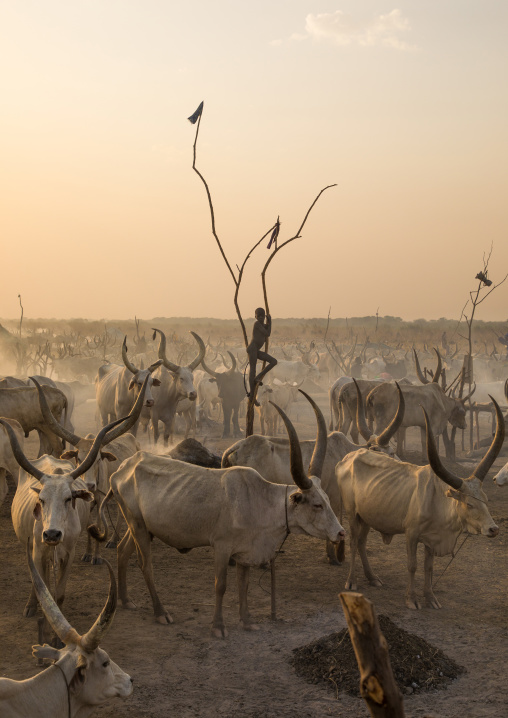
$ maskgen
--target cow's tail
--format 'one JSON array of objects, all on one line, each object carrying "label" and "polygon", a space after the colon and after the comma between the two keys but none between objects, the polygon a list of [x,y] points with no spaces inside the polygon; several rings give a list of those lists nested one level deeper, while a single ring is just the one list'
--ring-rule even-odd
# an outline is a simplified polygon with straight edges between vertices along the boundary
[{"label": "cow's tail", "polygon": [[[113,491],[110,487],[110,489],[102,501],[98,511],[98,523],[88,526],[87,531],[91,537],[100,543],[105,543],[108,539],[108,524],[105,515],[105,509],[106,505],[113,495]],[[101,532],[101,524],[105,528]]]},{"label": "cow's tail", "polygon": [[235,451],[235,447],[233,446],[232,446],[224,452],[222,457],[221,464],[221,468],[229,468],[233,466],[235,466],[229,461],[229,456]]}]

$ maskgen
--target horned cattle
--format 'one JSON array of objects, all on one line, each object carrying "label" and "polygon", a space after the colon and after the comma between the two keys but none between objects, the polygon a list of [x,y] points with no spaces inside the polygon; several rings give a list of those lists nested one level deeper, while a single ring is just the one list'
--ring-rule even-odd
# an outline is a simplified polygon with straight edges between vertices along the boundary
[{"label": "horned cattle", "polygon": [[[25,433],[26,438],[31,430],[37,430],[40,438],[39,456],[48,451],[58,455],[62,449],[62,444],[46,424],[40,410],[38,395],[34,387],[21,386],[14,388],[0,389],[0,416],[18,421]],[[60,420],[67,405],[67,399],[59,389],[47,386],[43,390],[54,415]]]},{"label": "horned cattle", "polygon": [[[130,528],[118,548],[119,594],[124,607],[134,608],[127,591],[126,576],[129,557],[136,547],[142,569],[152,600],[156,619],[161,623],[171,623],[172,618],[160,601],[154,583],[150,551],[153,536],[184,553],[198,546],[213,546],[215,555],[215,573],[216,601],[212,627],[213,634],[218,637],[227,636],[222,613],[222,605],[226,584],[228,561],[232,557],[237,563],[241,623],[246,630],[256,629],[248,610],[247,593],[250,566],[257,566],[272,559],[288,532],[303,533],[337,542],[344,536],[344,532],[332,510],[328,499],[319,482],[326,450],[326,425],[318,413],[318,436],[308,475],[304,470],[296,432],[287,416],[280,410],[290,436],[292,477],[298,488],[273,484],[263,479],[257,471],[244,467],[225,469],[207,469],[142,451],[126,461],[111,478],[111,490],[104,500],[101,511],[110,496],[114,495]],[[105,540],[106,536],[92,530],[93,535]]]},{"label": "horned cattle", "polygon": [[234,436],[241,436],[242,432],[240,428],[238,420],[240,404],[246,395],[243,376],[237,369],[237,362],[232,352],[228,351],[232,362],[231,368],[224,372],[218,372],[212,369],[202,360],[203,369],[213,378],[209,381],[215,381],[218,388],[218,397],[221,402],[223,411],[223,431],[222,438],[226,438],[230,436],[230,428],[232,423]]},{"label": "horned cattle", "polygon": [[[89,470],[97,458],[102,442],[108,431],[126,419],[121,419],[103,428],[97,435],[85,459],[77,467],[73,462],[45,455],[31,462],[26,457],[12,428],[4,419],[0,420],[9,437],[13,453],[21,469],[18,486],[11,508],[12,521],[17,537],[22,544],[29,542],[36,567],[47,583],[49,576],[49,562],[55,559],[59,567],[55,598],[60,606],[63,602],[67,580],[79,535],[88,523],[89,504],[94,498],[80,477]],[[27,617],[34,615],[38,603],[33,589],[23,613]]]},{"label": "horned cattle", "polygon": [[[287,438],[266,437],[254,434],[235,443],[224,452],[222,459],[222,468],[246,466],[256,469],[259,473],[273,483],[286,484],[292,481],[290,466],[291,445]],[[348,454],[364,447],[352,442],[341,432],[331,432],[327,438],[326,451],[321,476],[321,485],[329,498],[331,506],[336,515],[341,514],[341,499],[334,473],[336,465]],[[401,422],[404,412],[404,404],[402,394],[400,394],[400,402],[392,421],[380,436],[366,435],[367,429],[363,412],[358,412],[357,421],[370,449],[385,452],[392,456],[394,452],[389,443]],[[308,464],[315,449],[315,440],[302,440],[299,444],[304,464]],[[326,550],[329,562],[336,565],[342,562],[342,552],[327,542]],[[298,391],[307,396],[303,391]]]},{"label": "horned cattle", "polygon": [[[103,439],[100,450],[94,462],[82,477],[88,491],[93,494],[97,506],[109,489],[109,478],[125,459],[131,456],[139,450],[139,445],[135,437],[127,431],[138,421],[144,401],[144,397],[150,377],[147,375],[133,408],[127,420],[109,432]],[[31,377],[39,393],[41,411],[47,424],[55,434],[74,447],[61,454],[60,458],[75,461],[76,465],[80,465],[85,459],[92,447],[95,437],[92,433],[82,437],[70,431],[56,421],[48,405],[44,394],[36,378]],[[99,546],[97,542],[93,559],[90,539],[82,561],[91,561],[95,564],[102,561],[99,554]],[[109,445],[109,451],[104,450]],[[116,545],[113,541],[111,545]]]},{"label": "horned cattle", "polygon": [[31,678],[21,681],[0,677],[0,715],[5,718],[84,718],[92,713],[96,707],[115,697],[128,697],[132,692],[132,679],[100,648],[100,644],[110,627],[115,613],[117,601],[117,589],[113,571],[108,563],[110,582],[109,595],[100,615],[87,633],[81,636],[69,623],[52,597],[35,566],[28,551],[28,561],[35,593],[40,603],[45,616],[64,645],[60,650],[47,645],[36,645],[31,648],[40,663],[44,660],[53,662],[51,666]]},{"label": "horned cattle", "polygon": [[[100,367],[95,379],[97,406],[100,413],[103,425],[119,417],[129,414],[140,392],[146,378],[148,378],[145,394],[144,407],[151,408],[154,404],[154,398],[151,388],[160,386],[160,380],[152,375],[162,362],[160,359],[152,364],[146,369],[139,369],[128,359],[126,339],[125,336],[122,347],[122,357],[125,367],[108,363]],[[136,435],[139,422],[137,422],[132,429],[131,434]]]},{"label": "horned cattle", "polygon": [[[357,413],[357,391],[353,382],[346,382],[339,388],[337,383],[330,389],[330,401],[331,413],[333,414],[334,428],[340,430],[346,435],[349,431],[354,442],[358,443],[358,429],[355,420]],[[358,379],[358,385],[364,400],[372,389],[384,382],[381,380],[370,380]],[[396,410],[396,402],[391,415],[392,417]]]},{"label": "horned cattle", "polygon": [[424,581],[425,606],[440,608],[440,604],[433,591],[432,582],[434,556],[443,556],[453,553],[458,538],[463,531],[495,538],[499,530],[487,509],[487,498],[482,489],[482,482],[500,450],[504,439],[504,421],[498,405],[494,400],[497,417],[496,434],[488,451],[469,479],[460,479],[442,465],[431,430],[430,421],[424,409],[428,452],[430,464],[422,467],[396,461],[382,454],[361,450],[346,457],[336,468],[336,476],[351,529],[351,565],[345,588],[356,591],[355,559],[358,550],[366,577],[371,585],[380,586],[382,581],[373,573],[368,560],[366,546],[367,536],[371,528],[380,532],[385,543],[390,543],[394,535],[405,533],[407,548],[409,579],[406,595],[406,606],[414,610],[422,607],[415,593],[416,552],[418,543],[423,543],[425,548]]},{"label": "horned cattle", "polygon": [[[195,408],[189,404],[195,404],[197,393],[193,383],[193,372],[200,363],[206,351],[204,343],[198,334],[191,332],[199,347],[198,353],[192,361],[186,366],[179,366],[168,359],[166,353],[166,336],[160,329],[154,329],[154,339],[157,332],[160,336],[159,351],[159,363],[163,365],[158,368],[156,374],[160,387],[150,411],[154,442],[157,443],[159,436],[159,421],[163,422],[165,428],[163,437],[165,447],[173,436],[175,416],[178,410],[185,414],[186,424],[186,438],[195,425]],[[185,400],[185,405],[178,405]]]}]

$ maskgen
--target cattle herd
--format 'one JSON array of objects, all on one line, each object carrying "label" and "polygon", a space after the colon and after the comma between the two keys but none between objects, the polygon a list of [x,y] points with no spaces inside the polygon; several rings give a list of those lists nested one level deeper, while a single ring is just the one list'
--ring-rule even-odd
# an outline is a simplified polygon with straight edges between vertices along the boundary
[{"label": "cattle herd", "polygon": [[[269,348],[278,361],[258,391],[258,433],[244,437],[247,353],[232,341],[214,345],[193,330],[189,340],[153,327],[153,339],[80,337],[71,350],[55,338],[56,355],[38,372],[6,372],[0,381],[0,504],[12,490],[11,511],[13,529],[27,557],[20,570],[31,577],[31,590],[22,615],[27,619],[41,613],[34,638],[33,654],[44,671],[23,681],[0,677],[0,717],[7,718],[86,716],[111,698],[131,695],[133,681],[99,645],[114,619],[118,599],[124,609],[136,609],[127,582],[134,551],[152,603],[156,624],[174,622],[156,587],[151,541],[155,538],[184,554],[198,547],[212,547],[216,592],[210,631],[215,639],[229,637],[222,610],[229,564],[236,564],[240,626],[248,632],[261,629],[249,613],[248,596],[250,569],[272,563],[289,533],[322,539],[329,566],[349,564],[344,588],[357,591],[356,554],[360,557],[367,584],[381,587],[383,578],[374,573],[367,551],[367,536],[373,528],[388,545],[396,535],[404,535],[407,551],[408,585],[400,604],[412,610],[442,607],[432,587],[435,556],[452,556],[463,532],[495,539],[500,531],[490,513],[483,482],[503,447],[508,396],[508,363],[493,355],[475,356],[475,382],[468,376],[471,366],[457,350],[367,343],[343,372],[346,353],[353,359],[354,346],[285,343]],[[107,567],[111,586],[103,610],[84,636],[71,626],[63,612],[73,599],[66,586],[79,561]],[[420,429],[422,464],[408,462],[406,432],[414,426]],[[83,436],[74,429],[82,406],[93,405],[96,422]],[[294,426],[300,414],[314,416],[315,439],[300,439]],[[470,449],[471,472],[468,478],[458,477],[453,460],[463,449]],[[424,546],[424,590],[421,598],[415,587],[417,545]],[[207,466],[198,459],[200,446],[190,438],[221,449]],[[117,574],[106,560],[104,547],[117,547]],[[475,415],[477,424],[476,444],[469,446],[466,428]],[[491,418],[486,435],[480,439],[478,416],[482,412]],[[508,464],[493,477],[498,486],[508,483]],[[329,426],[319,405],[328,393]],[[87,536],[86,553],[77,556],[78,539]],[[28,436],[37,431],[37,447]],[[177,454],[170,450],[183,439]]]}]

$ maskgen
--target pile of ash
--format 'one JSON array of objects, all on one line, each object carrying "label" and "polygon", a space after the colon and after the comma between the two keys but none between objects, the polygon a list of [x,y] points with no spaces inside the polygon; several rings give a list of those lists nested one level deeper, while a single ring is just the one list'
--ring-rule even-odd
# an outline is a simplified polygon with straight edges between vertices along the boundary
[{"label": "pile of ash", "polygon": [[[380,614],[378,620],[380,628],[388,644],[390,660],[395,679],[402,693],[407,694],[444,688],[466,670],[439,650],[423,639],[400,628],[387,617]],[[311,683],[325,683],[338,694],[343,691],[352,695],[359,695],[359,671],[353,647],[347,629],[326,636],[294,650],[290,662],[294,667],[297,674]]]}]

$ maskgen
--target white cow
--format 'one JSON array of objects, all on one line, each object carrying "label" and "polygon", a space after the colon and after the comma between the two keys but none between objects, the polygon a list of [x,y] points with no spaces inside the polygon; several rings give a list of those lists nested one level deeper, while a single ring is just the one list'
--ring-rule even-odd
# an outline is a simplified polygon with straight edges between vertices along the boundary
[{"label": "white cow", "polygon": [[[291,482],[290,457],[290,441],[286,438],[266,437],[254,434],[235,443],[224,452],[222,459],[222,467],[248,466],[257,470],[260,474],[274,483],[286,484]],[[341,499],[335,476],[335,467],[345,456],[364,447],[352,442],[341,432],[332,432],[327,436],[326,453],[321,475],[321,486],[328,496],[333,510],[338,517],[341,512]],[[377,437],[368,432],[363,411],[357,417],[360,430],[367,442],[367,448],[376,451],[383,451],[390,455],[394,454],[390,441],[400,425],[404,414],[404,403],[402,394],[399,390],[400,402],[392,421],[382,434]],[[326,550],[329,562],[335,565],[340,565],[343,559],[343,546],[334,547],[327,541]],[[304,464],[308,464],[315,449],[315,440],[304,440],[299,442]],[[300,389],[299,391],[310,401],[310,397]]]},{"label": "white cow", "polygon": [[[128,358],[127,352],[126,336],[122,346],[122,357],[125,367],[109,364],[100,367],[95,380],[97,405],[102,421],[104,426],[110,421],[129,414],[143,385],[144,381],[148,376],[148,381],[145,393],[144,407],[151,408],[154,404],[154,398],[151,388],[160,386],[160,380],[152,376],[154,371],[160,366],[163,360],[159,360],[145,369],[137,369]],[[137,434],[138,422],[132,429],[133,436]]]},{"label": "white cow", "polygon": [[[21,469],[18,486],[11,508],[11,513],[14,529],[18,539],[24,545],[29,543],[37,569],[43,575],[45,582],[49,582],[49,564],[55,558],[59,568],[55,597],[59,605],[63,603],[67,579],[74,555],[78,537],[88,522],[89,504],[94,498],[80,477],[88,471],[95,461],[107,432],[126,419],[121,419],[103,428],[97,435],[85,460],[77,468],[73,462],[45,455],[30,463],[19,445],[16,435],[12,428],[4,419],[0,419],[9,436],[13,453]],[[36,591],[32,590],[24,612],[25,617],[34,616],[37,606]]]},{"label": "white cow", "polygon": [[0,678],[0,715],[4,718],[86,718],[100,705],[115,697],[128,697],[132,692],[132,679],[109,656],[99,645],[109,629],[115,614],[117,599],[116,583],[111,566],[107,564],[110,576],[110,589],[107,601],[99,617],[89,631],[81,636],[68,622],[53,599],[32,561],[29,551],[28,560],[35,592],[47,620],[51,623],[64,647],[59,650],[48,645],[36,645],[32,647],[33,654],[41,664],[42,660],[53,661],[53,665],[34,676],[22,681]]},{"label": "white cow", "polygon": [[[101,507],[101,512],[110,495],[114,495],[129,526],[129,530],[118,547],[119,593],[123,605],[128,608],[135,608],[127,592],[126,576],[129,558],[136,547],[144,577],[152,599],[156,620],[163,624],[172,622],[172,618],[160,601],[154,583],[150,552],[151,540],[155,537],[183,552],[199,546],[213,546],[215,554],[215,574],[216,602],[212,628],[213,636],[226,637],[222,611],[229,558],[233,558],[237,565],[241,622],[246,630],[256,629],[248,610],[247,593],[250,566],[258,566],[272,559],[288,532],[303,533],[337,542],[344,538],[344,531],[332,510],[327,496],[320,486],[320,477],[326,450],[326,425],[318,408],[314,405],[318,421],[318,437],[308,476],[304,469],[296,431],[285,414],[280,410],[290,436],[292,477],[298,488],[273,484],[263,479],[257,471],[244,467],[225,469],[208,469],[142,451],[126,461],[111,478],[111,490]],[[91,528],[94,537],[105,540],[105,535]]]},{"label": "white cow", "polygon": [[425,575],[424,590],[425,606],[441,608],[432,588],[432,580],[434,556],[444,556],[453,553],[458,538],[463,531],[495,538],[499,530],[487,509],[487,498],[482,489],[482,482],[500,450],[504,439],[504,421],[498,405],[494,402],[497,415],[497,427],[496,434],[489,450],[470,478],[463,480],[448,471],[441,463],[426,413],[427,448],[430,464],[422,467],[396,461],[385,455],[364,450],[349,455],[336,466],[336,476],[351,529],[351,564],[346,589],[356,590],[355,562],[357,548],[361,558],[366,578],[372,586],[380,586],[382,581],[372,572],[367,556],[366,539],[371,528],[380,532],[385,543],[390,543],[395,534],[405,534],[407,547],[409,579],[406,595],[406,607],[413,609],[421,608],[414,587],[417,545],[422,542],[425,547]]},{"label": "white cow", "polygon": [[186,366],[181,366],[168,360],[166,353],[166,336],[160,329],[154,329],[154,339],[156,333],[160,333],[159,356],[159,361],[162,365],[156,373],[160,388],[150,411],[153,433],[154,443],[157,444],[159,437],[159,421],[163,422],[165,428],[163,438],[165,447],[173,437],[175,414],[180,412],[184,414],[186,422],[186,439],[191,430],[195,430],[195,406],[191,408],[190,403],[195,403],[197,394],[193,381],[193,373],[205,355],[206,349],[203,341],[195,332],[191,332],[199,347],[198,355]]}]

